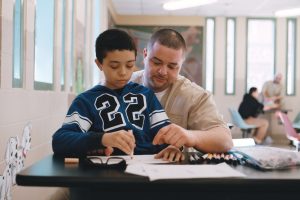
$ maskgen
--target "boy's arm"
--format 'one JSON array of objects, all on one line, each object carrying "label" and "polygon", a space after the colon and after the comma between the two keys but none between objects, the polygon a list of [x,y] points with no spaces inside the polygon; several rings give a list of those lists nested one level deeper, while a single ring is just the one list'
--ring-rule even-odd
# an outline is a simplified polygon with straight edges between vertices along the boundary
[{"label": "boy's arm", "polygon": [[97,149],[105,148],[101,143],[102,137],[104,133],[90,131],[90,127],[92,126],[92,117],[89,111],[89,107],[81,100],[78,98],[76,98],[69,109],[68,113],[61,128],[56,131],[53,136],[52,143],[52,147],[55,154],[66,156],[82,156],[87,154],[87,152]]}]

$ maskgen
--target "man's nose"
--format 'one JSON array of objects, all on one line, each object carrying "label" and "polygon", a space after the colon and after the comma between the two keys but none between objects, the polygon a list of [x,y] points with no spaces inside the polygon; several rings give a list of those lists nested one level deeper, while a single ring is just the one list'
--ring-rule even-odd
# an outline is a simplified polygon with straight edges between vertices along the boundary
[{"label": "man's nose", "polygon": [[160,73],[158,74],[165,75],[167,74],[167,66],[163,65],[164,66],[160,67],[158,72]]}]

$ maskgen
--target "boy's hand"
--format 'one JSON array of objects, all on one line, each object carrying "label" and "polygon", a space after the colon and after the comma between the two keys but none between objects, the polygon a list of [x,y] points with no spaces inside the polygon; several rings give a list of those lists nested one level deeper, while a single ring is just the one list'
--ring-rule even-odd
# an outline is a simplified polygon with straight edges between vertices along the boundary
[{"label": "boy's hand", "polygon": [[184,154],[180,151],[180,149],[174,146],[170,145],[169,146],[161,151],[156,155],[155,156],[156,159],[162,158],[163,160],[174,161],[178,162],[179,161],[183,161],[185,158]]},{"label": "boy's hand", "polygon": [[102,138],[102,144],[107,147],[114,147],[119,149],[129,155],[132,153],[135,147],[135,139],[133,134],[131,130],[129,131],[124,130],[120,130],[120,131],[111,132],[109,133],[105,133]]}]

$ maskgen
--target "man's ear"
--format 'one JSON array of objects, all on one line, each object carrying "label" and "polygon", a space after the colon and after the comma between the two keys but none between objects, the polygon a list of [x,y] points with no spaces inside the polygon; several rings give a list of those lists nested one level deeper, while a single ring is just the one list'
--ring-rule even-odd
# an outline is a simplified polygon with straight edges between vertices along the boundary
[{"label": "man's ear", "polygon": [[95,62],[96,64],[101,71],[102,71],[102,65],[96,57]]},{"label": "man's ear", "polygon": [[147,48],[144,48],[143,51],[143,58],[146,58],[147,56]]}]

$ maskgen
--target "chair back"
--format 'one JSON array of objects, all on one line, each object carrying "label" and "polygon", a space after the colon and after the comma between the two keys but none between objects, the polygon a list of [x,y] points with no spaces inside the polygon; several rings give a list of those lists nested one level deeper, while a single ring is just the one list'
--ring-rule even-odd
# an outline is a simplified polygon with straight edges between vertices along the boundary
[{"label": "chair back", "polygon": [[233,108],[229,108],[229,111],[231,115],[232,123],[241,129],[251,129],[256,127],[257,126],[247,124],[243,119],[240,114],[237,110]]},{"label": "chair back", "polygon": [[280,119],[283,124],[287,138],[291,140],[295,140],[295,139],[299,140],[300,137],[299,136],[296,131],[293,127],[292,123],[289,119],[287,115],[288,114],[286,114],[282,112],[278,112],[276,113],[277,115]]},{"label": "chair back", "polygon": [[293,123],[293,128],[297,129],[297,132],[300,128],[300,111],[294,120]]},{"label": "chair back", "polygon": [[300,112],[299,112],[293,122],[293,123],[298,124],[300,124]]}]

